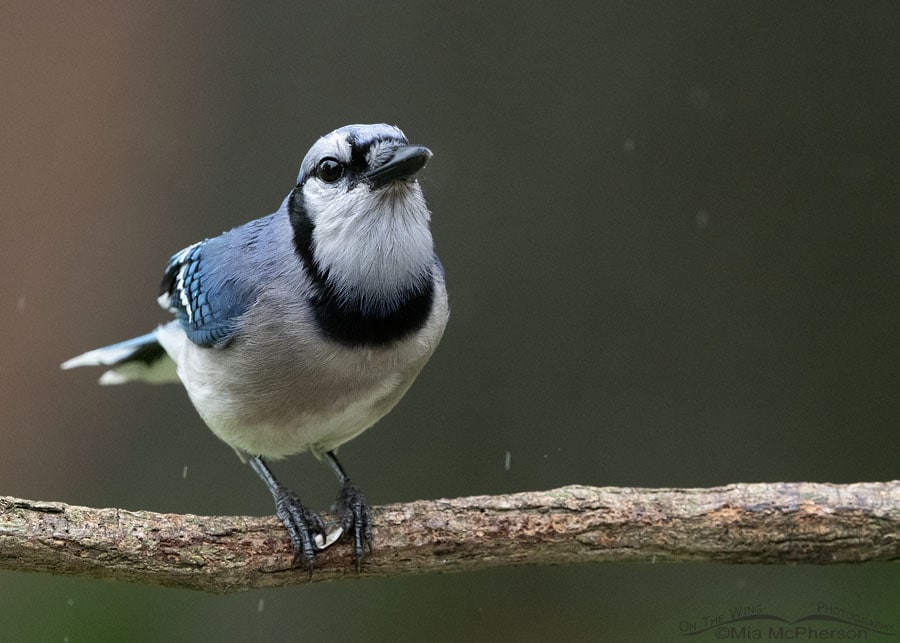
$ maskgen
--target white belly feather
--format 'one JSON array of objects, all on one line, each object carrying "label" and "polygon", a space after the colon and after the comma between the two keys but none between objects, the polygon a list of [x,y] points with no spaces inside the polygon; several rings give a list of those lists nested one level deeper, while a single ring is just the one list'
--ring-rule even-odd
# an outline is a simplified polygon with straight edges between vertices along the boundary
[{"label": "white belly feather", "polygon": [[[312,331],[308,318],[280,319],[271,333],[267,333],[265,319],[248,321],[256,330],[251,343],[239,336],[226,349],[202,348],[190,342],[177,323],[171,323],[156,330],[160,343],[177,364],[178,374],[199,414],[216,435],[239,452],[271,458],[280,458],[308,450],[318,455],[336,448],[371,426],[391,409],[405,393],[438,344],[448,317],[446,291],[441,283],[435,292],[434,310],[422,332],[387,348],[351,348],[321,340],[309,342]],[[284,328],[294,328],[293,336],[286,336]]]}]

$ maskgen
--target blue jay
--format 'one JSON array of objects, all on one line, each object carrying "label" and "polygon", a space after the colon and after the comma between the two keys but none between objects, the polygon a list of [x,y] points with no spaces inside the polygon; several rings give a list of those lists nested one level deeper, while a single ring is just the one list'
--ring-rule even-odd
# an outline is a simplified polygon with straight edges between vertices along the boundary
[{"label": "blue jay", "polygon": [[[181,381],[200,416],[215,434],[236,451],[267,485],[292,543],[295,564],[304,564],[311,574],[315,554],[340,536],[351,540],[356,568],[372,545],[371,509],[336,457],[337,448],[374,424],[399,401],[433,353],[443,333],[449,313],[443,268],[435,253],[429,225],[430,216],[416,175],[433,155],[427,148],[410,144],[400,129],[384,124],[345,126],[318,139],[303,159],[296,184],[276,212],[185,248],[171,258],[164,272],[159,303],[176,318],[143,336],[82,354],[62,364],[62,369],[96,364],[113,367],[101,376],[100,384],[117,384],[133,380],[156,382]],[[336,504],[341,527],[328,533],[322,519],[277,481],[264,460],[282,458],[307,450],[328,462],[342,484]]]}]

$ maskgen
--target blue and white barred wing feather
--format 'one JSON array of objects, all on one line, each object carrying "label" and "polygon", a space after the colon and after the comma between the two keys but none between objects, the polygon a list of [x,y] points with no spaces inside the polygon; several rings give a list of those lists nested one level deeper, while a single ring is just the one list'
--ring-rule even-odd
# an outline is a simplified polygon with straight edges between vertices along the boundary
[{"label": "blue and white barred wing feather", "polygon": [[172,257],[166,267],[160,290],[159,304],[175,315],[175,320],[151,333],[109,346],[93,350],[65,362],[61,368],[104,365],[113,367],[101,376],[100,384],[118,384],[133,380],[155,383],[178,382],[175,364],[159,343],[157,334],[162,330],[184,332],[190,341],[202,347],[223,348],[233,340],[239,318],[253,301],[254,291],[236,278],[238,266],[241,261],[240,252],[229,243],[231,235],[227,233],[221,237],[193,244]]},{"label": "blue and white barred wing feather", "polygon": [[[201,347],[224,348],[231,342],[237,329],[238,319],[249,307],[255,298],[255,289],[239,278],[242,257],[239,245],[233,245],[235,235],[233,230],[220,237],[196,243],[173,256],[167,265],[160,290],[159,304],[173,313],[191,342]],[[254,237],[250,236],[246,240],[248,248],[252,244]],[[252,231],[255,226],[244,226]]]}]

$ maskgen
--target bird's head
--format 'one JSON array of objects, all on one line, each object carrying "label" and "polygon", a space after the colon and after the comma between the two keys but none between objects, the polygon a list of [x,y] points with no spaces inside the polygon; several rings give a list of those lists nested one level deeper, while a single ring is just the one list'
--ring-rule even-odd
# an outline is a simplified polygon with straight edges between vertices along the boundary
[{"label": "bird's head", "polygon": [[349,293],[367,293],[366,298],[391,300],[394,293],[413,287],[430,274],[433,257],[433,245],[429,225],[430,216],[416,175],[433,155],[426,147],[410,144],[400,128],[386,124],[347,125],[322,137],[312,146],[302,162],[297,183],[287,203],[297,249],[307,265],[322,277],[327,277],[338,290]]},{"label": "bird's head", "polygon": [[385,124],[351,125],[340,128],[320,138],[312,147],[303,160],[298,178],[298,187],[303,187],[306,197],[311,198],[337,193],[352,193],[363,187],[369,192],[375,192],[396,182],[414,183],[416,173],[423,168],[432,155],[429,149],[422,146],[409,144],[407,138],[399,128]]}]

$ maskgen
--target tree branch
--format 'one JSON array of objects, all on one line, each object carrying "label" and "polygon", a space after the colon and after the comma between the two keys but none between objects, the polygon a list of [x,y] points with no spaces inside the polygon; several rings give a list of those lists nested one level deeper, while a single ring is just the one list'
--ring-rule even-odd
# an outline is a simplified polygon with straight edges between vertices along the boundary
[{"label": "tree branch", "polygon": [[[377,550],[364,561],[361,577],[450,572],[508,565],[627,561],[658,562],[711,561],[729,563],[836,563],[900,560],[900,481],[839,485],[808,483],[737,484],[709,489],[652,489],[569,486],[549,491],[412,502],[376,507],[374,537]],[[218,593],[309,582],[305,570],[291,569],[291,551],[283,526],[273,517],[210,517],[92,508],[0,497],[0,569],[47,572],[196,589]],[[313,582],[356,576],[346,544],[338,544],[318,554]]]}]

